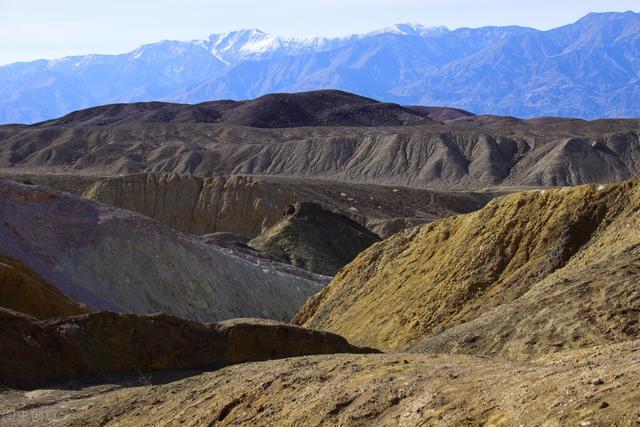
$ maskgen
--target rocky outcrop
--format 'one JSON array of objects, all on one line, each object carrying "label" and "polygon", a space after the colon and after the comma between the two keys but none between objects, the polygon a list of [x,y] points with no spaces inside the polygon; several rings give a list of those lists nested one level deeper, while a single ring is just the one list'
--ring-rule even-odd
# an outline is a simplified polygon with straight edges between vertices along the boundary
[{"label": "rocky outcrop", "polygon": [[87,307],[70,299],[53,286],[42,279],[23,263],[0,254],[0,307],[26,313],[38,319],[42,319],[86,313],[90,311]]},{"label": "rocky outcrop", "polygon": [[[385,237],[400,227],[385,227],[384,223],[397,218],[401,224],[417,221],[428,221],[453,214],[470,212],[483,206],[496,194],[492,193],[451,193],[395,187],[360,184],[351,184],[325,180],[272,177],[239,176],[202,178],[165,174],[138,174],[128,176],[104,179],[97,182],[84,193],[85,197],[103,203],[141,213],[180,231],[201,235],[218,232],[232,232],[254,238],[280,221],[282,207],[297,201],[313,202],[349,217]],[[33,182],[39,182],[39,177],[32,177]]]},{"label": "rocky outcrop", "polygon": [[640,237],[640,180],[606,186],[596,185],[519,193],[496,199],[475,213],[449,218],[403,232],[365,251],[337,275],[329,286],[308,301],[295,320],[301,324],[341,334],[352,342],[386,349],[397,348],[506,355],[517,357],[591,345],[623,341],[639,337],[640,291],[635,284],[640,276],[638,268]]},{"label": "rocky outcrop", "polygon": [[393,218],[391,219],[376,219],[367,221],[367,228],[376,234],[384,238],[387,238],[403,230],[427,223],[431,222],[438,218]]},{"label": "rocky outcrop", "polygon": [[207,244],[200,239],[177,232],[139,214],[98,204],[79,197],[31,185],[19,184],[0,178],[0,252],[20,261],[44,280],[57,288],[69,298],[94,308],[142,314],[164,312],[192,319],[210,321],[241,317],[260,317],[288,321],[309,296],[319,291],[326,282],[326,278],[286,265],[227,248]]},{"label": "rocky outcrop", "polygon": [[138,316],[103,312],[39,322],[33,318],[0,308],[0,385],[22,387],[122,373],[150,373],[157,370],[178,369],[213,369],[237,363],[315,354],[348,353],[361,353],[374,351],[353,346],[339,336],[266,320],[250,319],[236,319],[207,325],[166,315]]},{"label": "rocky outcrop", "polygon": [[378,236],[356,222],[343,215],[331,212],[314,203],[304,202],[298,202],[286,207],[283,212],[283,220],[248,243],[252,247],[269,257],[273,259],[279,260],[318,274],[332,276],[364,250],[381,239]]}]

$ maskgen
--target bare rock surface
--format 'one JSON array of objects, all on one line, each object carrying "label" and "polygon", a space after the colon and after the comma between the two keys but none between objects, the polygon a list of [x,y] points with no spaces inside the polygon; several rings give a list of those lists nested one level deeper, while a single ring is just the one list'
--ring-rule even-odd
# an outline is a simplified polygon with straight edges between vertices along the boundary
[{"label": "bare rock surface", "polygon": [[159,370],[213,369],[232,364],[305,355],[347,352],[359,353],[373,350],[362,349],[351,345],[341,337],[329,333],[319,332],[277,322],[258,319],[235,319],[218,323],[204,324],[162,314],[142,316],[102,312],[38,322],[34,318],[0,308],[0,384],[15,387],[26,387],[121,373],[150,373]]},{"label": "bare rock surface", "polygon": [[94,308],[143,314],[155,312],[164,312],[187,318],[209,321],[248,316],[288,320],[309,296],[321,289],[327,279],[290,266],[226,248],[209,245],[196,238],[172,230],[139,214],[98,204],[70,194],[0,179],[0,252],[21,262],[44,280],[57,288],[69,298]]}]

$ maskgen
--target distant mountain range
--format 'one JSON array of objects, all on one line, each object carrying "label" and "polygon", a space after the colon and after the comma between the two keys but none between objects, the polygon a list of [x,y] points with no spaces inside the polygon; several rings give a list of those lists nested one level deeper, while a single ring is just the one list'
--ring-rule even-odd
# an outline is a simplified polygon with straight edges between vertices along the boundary
[{"label": "distant mountain range", "polygon": [[104,104],[157,100],[185,103],[194,103],[218,99],[249,99],[268,93],[334,88],[405,105],[446,105],[476,112],[524,117],[541,116],[570,116],[583,118],[640,116],[640,13],[591,13],[573,24],[547,31],[512,26],[449,30],[443,27],[428,27],[412,24],[402,24],[366,34],[335,38],[294,39],[275,36],[253,29],[213,35],[200,41],[166,41],[143,46],[129,53],[118,55],[89,55],[11,64],[0,67],[0,123],[31,123],[56,117],[75,110]]}]

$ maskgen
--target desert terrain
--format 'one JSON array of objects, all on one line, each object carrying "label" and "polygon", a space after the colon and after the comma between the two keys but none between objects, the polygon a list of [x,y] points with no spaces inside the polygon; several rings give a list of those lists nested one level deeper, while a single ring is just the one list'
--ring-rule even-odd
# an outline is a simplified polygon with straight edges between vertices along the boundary
[{"label": "desert terrain", "polygon": [[293,94],[274,94],[247,101],[218,101],[192,105],[154,102],[109,105],[82,110],[34,125],[0,125],[0,426],[170,425],[386,425],[623,426],[640,424],[640,145],[640,121],[633,119],[584,120],[546,117],[534,119],[479,115],[456,109],[393,105],[339,91],[318,91]]}]

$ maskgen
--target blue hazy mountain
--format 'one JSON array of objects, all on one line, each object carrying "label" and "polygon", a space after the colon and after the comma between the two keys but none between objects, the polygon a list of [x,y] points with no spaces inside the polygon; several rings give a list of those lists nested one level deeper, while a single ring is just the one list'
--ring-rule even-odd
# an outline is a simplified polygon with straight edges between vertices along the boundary
[{"label": "blue hazy mountain", "polygon": [[191,103],[217,99],[247,99],[274,92],[293,92],[329,88],[340,89],[381,100],[406,104],[445,105],[481,113],[519,116],[628,117],[640,117],[640,13],[591,13],[575,23],[547,31],[512,26],[449,30],[443,27],[426,27],[414,24],[401,24],[370,33],[337,38],[294,39],[275,36],[256,30],[242,30],[188,42],[168,41],[147,45],[122,55],[88,55],[13,64],[0,67],[0,122],[33,122],[59,116],[74,110],[109,103],[157,100]]}]

